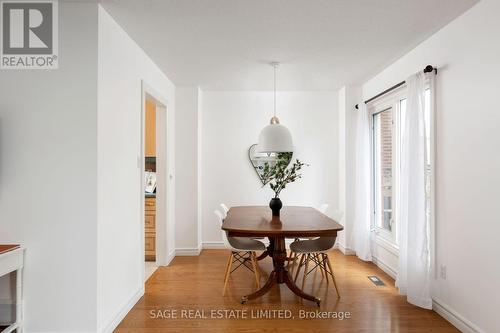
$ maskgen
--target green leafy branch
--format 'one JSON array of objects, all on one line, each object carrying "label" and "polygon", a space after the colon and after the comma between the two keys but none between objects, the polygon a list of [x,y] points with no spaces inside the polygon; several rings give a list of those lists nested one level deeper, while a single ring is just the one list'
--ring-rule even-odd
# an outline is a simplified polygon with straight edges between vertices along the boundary
[{"label": "green leafy branch", "polygon": [[302,177],[299,171],[301,170],[303,166],[309,166],[297,159],[289,169],[288,166],[292,153],[279,153],[278,157],[275,165],[271,166],[266,162],[264,165],[263,173],[262,176],[265,184],[269,183],[271,188],[275,194],[275,198],[279,198],[281,191],[286,188],[286,185],[293,182]]}]

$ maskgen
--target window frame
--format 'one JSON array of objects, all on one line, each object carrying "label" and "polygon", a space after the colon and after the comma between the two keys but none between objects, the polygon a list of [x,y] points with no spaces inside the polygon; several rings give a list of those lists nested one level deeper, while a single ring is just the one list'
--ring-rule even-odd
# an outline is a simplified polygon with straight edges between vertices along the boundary
[{"label": "window frame", "polygon": [[[382,243],[389,246],[391,251],[397,252],[399,248],[398,241],[398,230],[399,226],[398,222],[399,196],[400,163],[401,139],[400,112],[400,102],[406,98],[407,93],[406,84],[390,93],[372,102],[367,104],[370,123],[370,133],[372,179],[372,214],[373,214],[371,230],[375,233],[377,239],[377,243]],[[377,197],[375,159],[375,131],[374,116],[389,109],[392,109],[392,216],[391,231],[385,229],[377,225],[377,221],[378,215],[376,203]]]},{"label": "window frame", "polygon": [[[397,256],[399,255],[398,212],[400,205],[399,201],[401,154],[402,143],[401,122],[401,114],[400,101],[407,99],[407,87],[406,84],[383,96],[374,101],[367,104],[367,108],[369,116],[370,126],[371,165],[372,171],[372,198],[373,217],[371,223],[371,230],[376,234],[375,242]],[[393,190],[392,214],[393,221],[390,232],[376,225],[375,165],[374,132],[374,126],[373,115],[387,108],[391,108],[396,111],[393,115],[393,184],[392,182]],[[429,138],[430,142],[429,147],[430,178],[429,209],[431,269],[437,277],[435,266],[435,234],[436,216],[435,193],[436,175],[435,171],[436,165],[436,90],[435,85],[427,81],[425,87],[430,92],[429,129]]]}]

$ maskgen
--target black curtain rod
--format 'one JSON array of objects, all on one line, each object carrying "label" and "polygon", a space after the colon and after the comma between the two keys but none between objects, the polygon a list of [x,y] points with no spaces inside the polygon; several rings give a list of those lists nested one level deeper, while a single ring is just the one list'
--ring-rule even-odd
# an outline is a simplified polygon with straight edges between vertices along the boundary
[{"label": "black curtain rod", "polygon": [[[406,82],[407,81],[403,81],[389,88],[373,97],[363,102],[366,104],[380,97],[397,88],[405,84]],[[437,68],[435,68],[431,65],[427,65],[423,70],[424,73],[428,73],[434,71],[437,75]],[[358,109],[358,104],[357,105],[356,103],[355,108]]]}]

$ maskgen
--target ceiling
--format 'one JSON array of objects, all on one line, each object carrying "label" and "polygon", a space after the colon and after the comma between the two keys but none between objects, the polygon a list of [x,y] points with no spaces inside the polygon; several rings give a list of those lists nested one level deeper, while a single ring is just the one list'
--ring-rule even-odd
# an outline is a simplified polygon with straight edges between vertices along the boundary
[{"label": "ceiling", "polygon": [[243,0],[102,0],[103,6],[176,85],[198,85],[204,90],[272,90],[272,67],[267,64],[273,61],[279,61],[278,90],[334,90],[346,84],[362,83],[424,40],[473,5],[477,0]]}]

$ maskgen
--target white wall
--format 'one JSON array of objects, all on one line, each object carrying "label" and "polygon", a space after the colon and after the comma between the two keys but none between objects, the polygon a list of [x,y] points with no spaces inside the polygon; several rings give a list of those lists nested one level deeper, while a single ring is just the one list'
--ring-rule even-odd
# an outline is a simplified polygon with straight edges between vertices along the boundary
[{"label": "white wall", "polygon": [[[202,103],[202,138],[203,146],[201,168],[202,176],[202,231],[204,246],[212,246],[221,242],[220,226],[213,212],[222,201],[229,206],[254,204],[267,206],[272,196],[272,192],[268,187],[263,188],[248,158],[248,148],[257,141],[258,136],[263,127],[268,124],[272,115],[273,99],[273,92],[226,92],[204,91]],[[330,211],[338,207],[338,151],[337,92],[278,92],[278,115],[282,123],[290,129],[294,140],[295,152],[294,157],[310,164],[304,171],[304,178],[288,186],[281,196],[284,205],[312,205],[317,206],[322,203],[330,203]]]},{"label": "white wall", "polygon": [[497,310],[500,306],[500,290],[497,285],[500,280],[500,268],[498,264],[500,224],[497,207],[500,196],[500,131],[500,113],[497,105],[500,71],[500,44],[497,39],[500,32],[500,2],[496,0],[482,0],[478,4],[362,86],[364,98],[370,97],[431,64],[439,68],[437,79],[437,95],[436,228],[437,266],[445,265],[447,269],[446,280],[441,278],[434,281],[433,295],[438,302],[455,312],[479,332],[500,332]]},{"label": "white wall", "polygon": [[25,332],[88,332],[96,330],[96,277],[97,155],[97,117],[96,113],[97,97],[97,4],[60,1],[59,6],[59,70],[5,70],[0,73],[0,243],[20,243],[27,248],[25,266]]},{"label": "white wall", "polygon": [[195,255],[199,253],[198,202],[198,118],[199,98],[200,92],[198,87],[176,87],[176,167],[176,255]]},{"label": "white wall", "polygon": [[[174,154],[175,134],[170,125],[175,123],[174,111],[175,91],[174,85],[106,12],[103,8],[99,6],[99,42],[97,144],[98,150],[98,205],[97,300],[98,326],[100,330],[108,331],[118,323],[124,313],[120,312],[133,304],[143,291],[142,270],[141,258],[145,255],[140,250],[142,241],[140,237],[141,229],[140,220],[143,213],[140,202],[144,194],[140,186],[141,175],[138,160],[141,150],[141,111],[142,103],[141,80],[143,80],[167,101],[167,163],[171,164],[170,170],[174,170]],[[174,255],[175,229],[172,223],[166,230],[169,241],[168,256]],[[175,189],[173,180],[169,178],[167,185],[167,196],[173,196]],[[175,210],[167,211],[170,221],[174,222]]]},{"label": "white wall", "polygon": [[354,195],[353,188],[354,184],[354,180],[352,176],[353,169],[353,165],[355,158],[355,144],[354,140],[355,118],[357,114],[354,106],[360,98],[361,92],[361,87],[357,86],[344,86],[338,92],[338,121],[339,149],[338,153],[339,183],[339,210],[343,212],[341,223],[344,227],[344,232],[340,234],[338,241],[339,249],[345,254],[354,254],[351,248],[352,226],[352,220],[354,213],[354,209],[353,205]]}]

